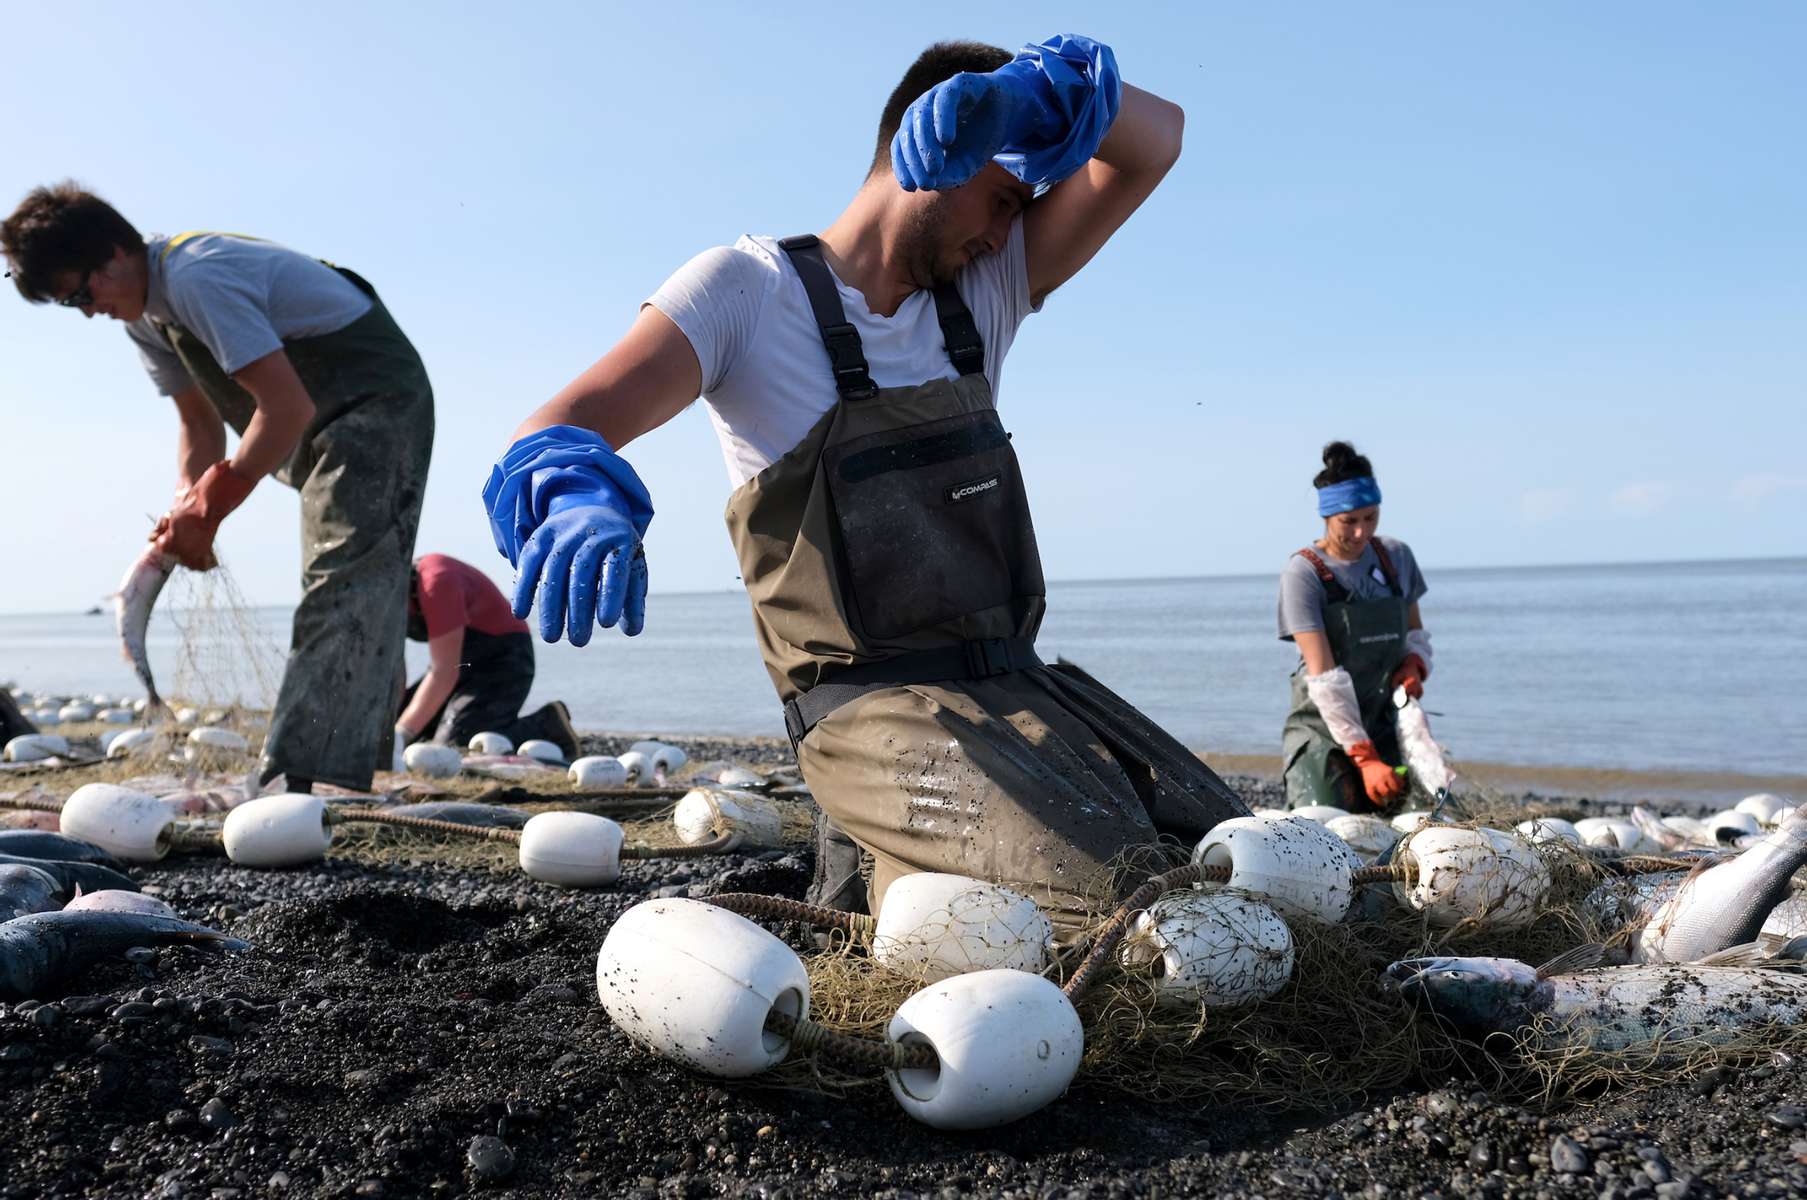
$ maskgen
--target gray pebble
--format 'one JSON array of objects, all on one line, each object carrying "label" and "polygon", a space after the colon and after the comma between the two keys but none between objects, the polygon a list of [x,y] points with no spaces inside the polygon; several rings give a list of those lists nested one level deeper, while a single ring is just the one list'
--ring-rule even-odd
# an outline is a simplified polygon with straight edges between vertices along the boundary
[{"label": "gray pebble", "polygon": [[514,1172],[515,1158],[511,1149],[498,1138],[480,1135],[472,1139],[467,1150],[467,1159],[476,1178],[481,1181],[495,1181],[505,1179]]},{"label": "gray pebble", "polygon": [[1767,1117],[1768,1121],[1781,1128],[1792,1130],[1800,1129],[1807,1125],[1807,1115],[1800,1107],[1784,1105],[1769,1113]]},{"label": "gray pebble", "polygon": [[1552,1140],[1549,1155],[1552,1170],[1561,1173],[1579,1174],[1588,1170],[1590,1161],[1588,1155],[1573,1138],[1563,1133]]},{"label": "gray pebble", "polygon": [[211,1131],[222,1132],[237,1124],[237,1119],[228,1106],[220,1099],[216,1097],[202,1107],[199,1117],[201,1124]]}]

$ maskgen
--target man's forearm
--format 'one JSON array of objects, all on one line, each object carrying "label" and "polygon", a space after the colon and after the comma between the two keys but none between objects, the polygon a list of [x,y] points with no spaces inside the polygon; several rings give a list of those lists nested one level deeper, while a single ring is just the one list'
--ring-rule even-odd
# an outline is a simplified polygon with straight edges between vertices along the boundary
[{"label": "man's forearm", "polygon": [[178,413],[178,478],[181,489],[192,486],[208,468],[226,456],[225,423],[198,389],[190,389],[172,397]]},{"label": "man's forearm", "polygon": [[1121,172],[1132,174],[1147,172],[1163,175],[1179,158],[1183,141],[1184,111],[1180,107],[1158,96],[1125,83],[1122,88],[1119,112],[1108,133],[1099,145],[1095,159]]},{"label": "man's forearm", "polygon": [[424,735],[426,724],[449,698],[456,684],[456,674],[450,675],[435,668],[430,668],[417,687],[410,702],[398,718],[397,723],[417,737]]}]

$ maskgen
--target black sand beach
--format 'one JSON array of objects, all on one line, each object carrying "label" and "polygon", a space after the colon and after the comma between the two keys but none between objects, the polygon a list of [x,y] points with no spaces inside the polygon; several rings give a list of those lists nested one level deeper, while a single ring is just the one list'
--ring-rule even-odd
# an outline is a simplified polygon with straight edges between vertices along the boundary
[{"label": "black sand beach", "polygon": [[[246,954],[210,959],[188,950],[144,951],[86,972],[56,1001],[0,1005],[0,1197],[512,1196],[601,1197],[1010,1196],[1774,1196],[1807,1194],[1807,1083],[1786,1055],[1681,1081],[1660,1081],[1546,1105],[1500,1078],[1440,1078],[1323,1113],[1305,1096],[1292,1111],[1151,1102],[1082,1079],[1062,1100],[1017,1125],[981,1134],[944,1135],[908,1119],[878,1081],[841,1096],[701,1079],[632,1046],[595,1003],[594,954],[614,917],[651,895],[751,891],[800,897],[811,873],[807,848],[687,861],[628,863],[615,889],[571,892],[535,883],[516,870],[336,856],[310,869],[250,872],[213,857],[179,856],[133,873],[185,915],[229,929],[255,946]],[[694,758],[773,764],[789,757],[781,742],[682,741]],[[1271,781],[1235,779],[1256,807],[1278,798]],[[625,740],[591,739],[587,750],[619,750]]]}]

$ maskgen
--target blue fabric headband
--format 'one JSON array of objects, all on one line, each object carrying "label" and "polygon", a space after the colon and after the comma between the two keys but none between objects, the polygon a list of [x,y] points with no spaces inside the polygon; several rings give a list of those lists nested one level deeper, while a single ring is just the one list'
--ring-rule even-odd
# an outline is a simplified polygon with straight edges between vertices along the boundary
[{"label": "blue fabric headband", "polygon": [[1318,515],[1326,518],[1337,514],[1380,504],[1382,499],[1381,492],[1375,479],[1371,476],[1362,476],[1318,488]]}]

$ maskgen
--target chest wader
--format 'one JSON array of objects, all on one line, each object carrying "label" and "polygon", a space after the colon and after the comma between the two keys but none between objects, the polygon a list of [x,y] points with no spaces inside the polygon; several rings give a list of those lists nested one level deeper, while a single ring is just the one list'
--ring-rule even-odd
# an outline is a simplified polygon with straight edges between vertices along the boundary
[{"label": "chest wader", "polygon": [[[464,629],[458,674],[452,693],[421,729],[421,739],[462,747],[478,732],[500,731],[514,743],[545,736],[537,722],[521,718],[521,711],[535,679],[535,659],[532,637],[527,633],[488,634],[468,626]],[[423,643],[430,639],[425,620],[418,608],[418,584],[411,571],[406,638]],[[411,701],[418,681],[404,692],[402,708]]]},{"label": "chest wader", "polygon": [[1170,834],[1190,844],[1220,820],[1248,812],[1240,799],[1191,753],[1120,698],[1076,668],[1043,665],[1032,647],[1045,607],[1043,577],[1018,464],[982,371],[984,352],[976,325],[954,286],[944,284],[933,296],[956,379],[876,388],[816,238],[807,235],[781,242],[801,279],[822,335],[839,398],[798,446],[733,493],[725,515],[750,598],[762,656],[782,702],[801,770],[826,814],[873,858],[870,902],[875,912],[890,881],[914,871],[947,871],[1005,883],[1028,894],[1070,926],[1115,900],[1126,852]]},{"label": "chest wader", "polygon": [[[1336,664],[1347,670],[1353,682],[1363,728],[1381,756],[1394,766],[1400,762],[1389,680],[1404,658],[1409,606],[1387,549],[1377,540],[1371,542],[1390,594],[1376,599],[1355,599],[1310,547],[1297,552],[1314,568],[1326,592],[1325,632]],[[1291,710],[1283,728],[1282,751],[1289,808],[1321,803],[1358,812],[1374,810],[1360,781],[1360,772],[1337,744],[1305,685],[1305,668],[1301,665],[1291,678]]]},{"label": "chest wader", "polygon": [[[391,762],[394,718],[401,689],[408,583],[434,433],[433,398],[425,367],[371,285],[350,270],[335,268],[372,299],[369,312],[334,333],[286,340],[282,347],[315,406],[315,415],[290,457],[273,475],[301,493],[302,593],[295,613],[290,650],[260,766],[263,781],[280,774],[366,791],[377,766]],[[255,412],[255,398],[227,375],[201,340],[180,325],[162,324],[163,331],[195,384],[241,437]],[[191,235],[187,233],[165,244],[164,256]]]}]

